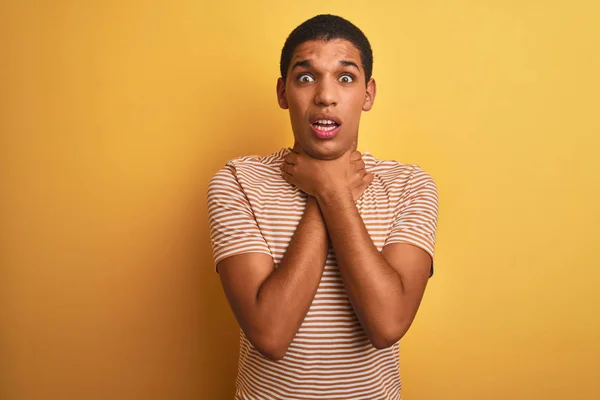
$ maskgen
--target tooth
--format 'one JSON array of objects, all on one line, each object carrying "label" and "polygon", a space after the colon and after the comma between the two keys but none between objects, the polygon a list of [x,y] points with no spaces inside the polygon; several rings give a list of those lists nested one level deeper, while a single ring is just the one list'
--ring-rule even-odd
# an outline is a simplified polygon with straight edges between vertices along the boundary
[{"label": "tooth", "polygon": [[323,130],[330,130],[334,128],[338,124],[334,121],[332,120],[328,120],[322,119],[321,120],[317,120],[312,124],[317,125],[318,125],[319,128],[323,128]]}]

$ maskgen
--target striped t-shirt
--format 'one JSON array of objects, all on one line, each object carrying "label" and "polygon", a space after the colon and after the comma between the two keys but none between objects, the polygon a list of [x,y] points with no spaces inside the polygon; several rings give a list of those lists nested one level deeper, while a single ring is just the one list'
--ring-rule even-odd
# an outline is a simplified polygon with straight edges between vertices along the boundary
[{"label": "striped t-shirt", "polygon": [[[283,359],[274,362],[261,355],[248,340],[243,331],[240,332],[240,350],[235,399],[400,399],[399,348],[398,343],[388,348],[379,350],[373,347],[361,326],[347,296],[333,252],[330,247],[318,289],[308,312]],[[213,177],[208,190],[208,205],[214,260],[215,264],[230,256],[253,252],[265,253],[272,257],[276,266],[280,263],[306,205],[306,195],[281,177],[280,167],[289,149],[283,149],[270,155],[241,157],[230,161]],[[374,173],[374,180],[355,204],[373,241],[380,252],[386,244],[406,243],[420,247],[433,257],[437,222],[438,200],[436,185],[430,176],[416,165],[406,165],[393,161],[378,160],[367,152],[363,156],[367,171]]]}]

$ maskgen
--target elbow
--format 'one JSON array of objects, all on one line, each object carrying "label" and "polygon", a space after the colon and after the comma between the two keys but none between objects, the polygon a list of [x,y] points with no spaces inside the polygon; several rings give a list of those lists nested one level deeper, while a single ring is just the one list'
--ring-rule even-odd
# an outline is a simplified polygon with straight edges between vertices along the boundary
[{"label": "elbow", "polygon": [[390,347],[400,340],[401,336],[392,336],[374,335],[370,335],[369,339],[373,347],[380,350],[385,349]]},{"label": "elbow", "polygon": [[272,361],[279,361],[283,359],[287,351],[287,348],[279,347],[256,347],[259,352],[266,358]]},{"label": "elbow", "polygon": [[377,330],[374,330],[368,334],[369,339],[372,345],[377,349],[385,349],[390,347],[399,341],[405,334],[408,330],[408,326],[405,324],[398,324],[397,326],[393,326],[383,327]]},{"label": "elbow", "polygon": [[286,354],[290,343],[281,339],[281,337],[278,338],[273,335],[247,335],[248,339],[258,352],[266,358],[272,361],[278,361],[284,358],[285,354]]}]

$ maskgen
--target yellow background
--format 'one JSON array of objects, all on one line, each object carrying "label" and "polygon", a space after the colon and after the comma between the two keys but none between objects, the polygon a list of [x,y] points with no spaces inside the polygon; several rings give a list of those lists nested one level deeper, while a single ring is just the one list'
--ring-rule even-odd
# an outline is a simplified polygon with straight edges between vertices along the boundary
[{"label": "yellow background", "polygon": [[373,45],[378,93],[374,109],[363,117],[359,148],[381,157],[419,164],[437,179],[441,199],[436,268],[417,319],[400,346],[405,400],[597,399],[600,374],[599,174],[600,8],[594,1],[327,1],[286,2],[282,1],[3,1],[0,7],[0,192],[0,398],[9,400],[52,399],[232,399],[237,359],[238,330],[212,267],[204,195],[210,176],[229,159],[243,154],[265,154],[292,143],[287,113],[277,108],[275,88],[280,50],[289,31],[306,19],[323,11],[342,15],[364,29]]}]

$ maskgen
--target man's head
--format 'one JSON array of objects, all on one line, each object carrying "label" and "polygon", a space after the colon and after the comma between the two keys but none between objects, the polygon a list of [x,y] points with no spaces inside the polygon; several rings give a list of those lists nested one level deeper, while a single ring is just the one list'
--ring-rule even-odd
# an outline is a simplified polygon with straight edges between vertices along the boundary
[{"label": "man's head", "polygon": [[293,30],[287,39],[282,50],[280,61],[280,73],[285,82],[292,57],[294,52],[299,45],[307,41],[318,40],[329,41],[335,39],[343,39],[349,41],[360,51],[361,63],[365,73],[365,82],[369,81],[372,75],[373,59],[372,49],[367,38],[361,30],[350,22],[338,16],[332,15],[318,15],[306,21]]},{"label": "man's head", "polygon": [[296,142],[313,157],[324,159],[334,159],[355,148],[361,112],[370,110],[373,104],[376,89],[375,82],[371,77],[373,60],[371,47],[365,35],[354,25],[340,17],[329,15],[319,15],[301,24],[290,34],[283,48],[280,62],[281,76],[277,85],[277,93],[280,106],[285,109],[289,109],[291,122]]}]

